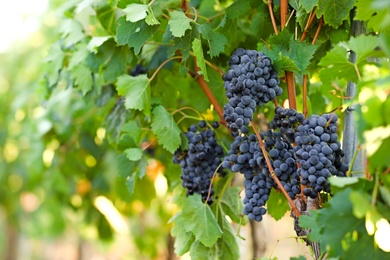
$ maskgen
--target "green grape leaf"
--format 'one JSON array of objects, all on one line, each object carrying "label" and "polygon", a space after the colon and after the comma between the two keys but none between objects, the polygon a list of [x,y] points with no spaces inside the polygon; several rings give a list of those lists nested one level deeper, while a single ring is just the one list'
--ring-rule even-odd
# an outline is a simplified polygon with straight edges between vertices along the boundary
[{"label": "green grape leaf", "polygon": [[236,186],[235,187],[231,187],[229,186],[226,190],[223,196],[220,201],[220,203],[225,214],[229,216],[235,223],[239,223],[240,221],[242,210],[242,206],[243,208],[242,202],[239,196],[240,190],[240,188]]},{"label": "green grape leaf", "polygon": [[218,239],[217,243],[215,246],[218,253],[219,260],[220,259],[239,259],[239,249],[235,234],[230,223],[229,224],[225,217],[222,218],[223,222],[221,224],[223,232],[223,233],[222,237]]},{"label": "green grape leaf", "polygon": [[335,28],[338,28],[343,22],[345,20],[349,17],[349,13],[352,8],[354,7],[355,1],[356,0],[319,0],[318,3],[318,8],[316,14],[319,19],[322,15],[324,18],[324,22]]},{"label": "green grape leaf", "polygon": [[195,240],[197,241],[193,242],[190,248],[190,256],[192,260],[214,259],[215,259],[216,252],[215,251],[215,247],[207,247],[201,243],[199,242],[201,241]]},{"label": "green grape leaf", "polygon": [[65,19],[62,24],[60,28],[60,31],[64,40],[65,45],[69,46],[75,44],[79,42],[83,39],[85,38],[84,34],[82,30],[82,27],[80,23],[73,19]]},{"label": "green grape leaf", "polygon": [[137,179],[138,175],[137,177],[137,172],[133,172],[131,175],[126,178],[126,186],[129,193],[129,194],[133,194],[134,193],[134,189],[138,178]]},{"label": "green grape leaf", "polygon": [[283,193],[272,190],[268,200],[267,203],[267,210],[270,215],[276,220],[280,220],[286,213],[290,208],[287,200],[283,194]]},{"label": "green grape leaf", "polygon": [[124,12],[126,17],[126,21],[129,21],[134,23],[141,20],[146,18],[148,9],[148,5],[132,3],[133,4],[129,4],[123,11]]},{"label": "green grape leaf", "polygon": [[[218,239],[222,236],[222,231],[215,218],[209,206],[203,203],[199,194],[197,194],[181,199],[179,202],[180,206],[182,206],[182,214],[185,221],[185,228],[187,232],[192,232],[197,240],[201,242],[205,247],[210,247],[216,243]],[[191,249],[192,252],[192,246]]]},{"label": "green grape leaf", "polygon": [[319,63],[320,67],[321,66],[327,67],[320,70],[319,75],[323,83],[329,83],[333,81],[336,77],[348,80],[357,82],[358,78],[354,65],[348,59],[347,53],[347,49],[338,45],[337,45],[323,57]]},{"label": "green grape leaf", "polygon": [[157,137],[159,145],[160,143],[163,147],[163,148],[172,153],[173,153],[180,147],[181,141],[180,135],[181,131],[174,120],[172,115],[166,111],[166,110],[163,106],[159,105],[153,109],[153,113],[151,127],[153,132]]},{"label": "green grape leaf", "polygon": [[200,69],[205,80],[206,81],[208,82],[209,80],[207,73],[207,70],[204,58],[201,40],[197,39],[194,39],[192,43],[192,47],[196,60],[197,65]]},{"label": "green grape leaf", "polygon": [[143,154],[141,149],[139,148],[129,148],[124,151],[124,152],[127,158],[131,161],[139,161],[142,157]]},{"label": "green grape leaf", "polygon": [[227,7],[225,11],[228,19],[235,19],[243,16],[247,14],[252,10],[249,2],[245,0],[240,0],[236,1],[228,7]]},{"label": "green grape leaf", "polygon": [[95,53],[95,55],[98,51],[98,47],[99,47],[105,42],[111,38],[111,36],[94,36],[96,37],[92,37],[87,46],[87,49],[91,52]]},{"label": "green grape leaf", "polygon": [[185,35],[186,30],[190,29],[191,30],[192,29],[191,24],[192,20],[187,17],[182,11],[176,11],[176,10],[171,13],[171,18],[168,23],[169,27],[169,29],[172,33],[173,36],[177,37],[181,37]]},{"label": "green grape leaf", "polygon": [[109,5],[106,5],[96,10],[96,16],[100,23],[110,36],[111,35],[115,35],[116,33],[116,22],[115,24],[116,18],[116,8],[114,8]]},{"label": "green grape leaf", "polygon": [[117,77],[126,72],[126,65],[130,57],[132,57],[130,52],[127,47],[118,47],[114,40],[111,39],[104,42],[98,49],[97,54],[90,53],[86,60],[87,65],[93,72],[98,73],[102,73],[105,81],[108,82],[114,82],[117,78]]},{"label": "green grape leaf", "polygon": [[209,45],[209,50],[207,53],[212,57],[220,56],[219,55],[220,53],[224,51],[225,46],[228,42],[225,36],[221,34],[216,32],[207,24],[202,24],[201,26],[197,25],[197,27],[198,31],[202,34],[202,38],[206,39],[208,41]]},{"label": "green grape leaf", "polygon": [[121,154],[116,157],[115,163],[118,173],[118,175],[125,179],[131,174],[133,168],[135,167],[136,163],[136,162],[128,160],[128,159],[125,154]]},{"label": "green grape leaf", "polygon": [[278,71],[279,71],[279,76],[283,76],[285,71],[299,72],[299,68],[297,67],[295,63],[290,57],[286,56],[281,53],[278,53],[277,56],[269,57],[274,61],[272,64],[275,70]]},{"label": "green grape leaf", "polygon": [[318,214],[321,213],[317,210],[312,210],[308,213],[311,215],[301,215],[299,218],[299,226],[302,228],[309,229],[311,230],[309,234],[308,235],[308,239],[311,241],[315,242],[319,242],[322,238],[320,225],[319,227],[317,224],[318,219],[317,221]]},{"label": "green grape leaf", "polygon": [[289,45],[288,56],[294,61],[295,65],[299,68],[299,72],[303,73],[307,73],[306,68],[310,65],[310,61],[312,58],[318,46],[317,45],[313,45],[305,42],[301,42],[298,40],[294,40],[292,36],[290,39]]},{"label": "green grape leaf", "polygon": [[354,51],[357,57],[356,63],[359,64],[366,62],[367,57],[377,53],[376,57],[379,57],[378,53],[379,52],[374,49],[379,46],[379,41],[378,37],[370,35],[361,35],[357,37],[350,37],[352,38],[348,41],[348,45],[351,50]]},{"label": "green grape leaf", "polygon": [[136,144],[141,142],[141,137],[142,131],[141,129],[136,122],[137,121],[130,121],[128,122],[127,122],[121,127],[121,131],[128,134],[128,135],[132,137]]},{"label": "green grape leaf", "polygon": [[83,95],[84,95],[92,89],[93,85],[93,81],[92,74],[89,68],[84,65],[80,64],[80,65],[73,67],[71,71],[71,76],[74,80],[75,81],[75,85],[77,85]]},{"label": "green grape leaf", "polygon": [[85,61],[89,54],[89,52],[87,48],[86,47],[85,43],[80,43],[76,45],[75,50],[69,60],[68,69],[71,70],[76,66],[80,65],[81,64],[85,64]]},{"label": "green grape leaf", "polygon": [[143,74],[138,76],[134,77],[127,75],[123,75],[117,78],[117,84],[116,82],[118,94],[123,96],[126,98],[125,103],[125,107],[128,109],[136,109],[142,111],[147,115],[150,115],[150,82],[147,75]]},{"label": "green grape leaf", "polygon": [[193,243],[195,239],[192,233],[185,230],[185,221],[183,218],[181,210],[179,213],[178,213],[169,220],[169,223],[173,223],[174,224],[171,230],[171,234],[176,238],[174,243],[175,253],[179,256],[181,256],[190,250],[190,248]]},{"label": "green grape leaf", "polygon": [[300,0],[299,2],[302,7],[303,7],[306,12],[310,12],[315,6],[318,6],[318,1],[320,0]]},{"label": "green grape leaf", "polygon": [[291,71],[301,73],[307,73],[306,69],[310,64],[310,60],[312,59],[317,47],[316,45],[312,45],[307,43],[294,40],[294,36],[287,30],[284,30],[277,35],[271,36],[268,40],[268,47],[259,43],[258,48],[268,56],[273,62],[274,67],[281,74],[283,73],[282,70]]},{"label": "green grape leaf", "polygon": [[389,12],[389,8],[380,8],[379,3],[379,1],[367,0],[358,0],[360,1],[356,1],[356,14],[355,19],[357,20],[366,21],[366,23],[367,29],[371,29],[375,32],[378,32],[385,28],[386,23]]},{"label": "green grape leaf", "polygon": [[149,6],[147,13],[147,15],[145,21],[148,25],[156,25],[160,24],[160,23],[155,16],[153,10],[151,6]]},{"label": "green grape leaf", "polygon": [[367,212],[371,211],[370,196],[366,196],[368,195],[359,191],[351,191],[350,196],[350,200],[352,204],[353,208],[353,215],[360,219],[365,217]]},{"label": "green grape leaf", "polygon": [[63,66],[65,55],[64,51],[61,48],[60,44],[58,42],[57,44],[53,44],[50,48],[48,52],[48,55],[46,56],[45,61],[47,63],[46,72],[46,76],[45,76],[49,86],[53,86],[59,79],[60,72]]},{"label": "green grape leaf", "polygon": [[119,45],[123,45],[127,44],[129,47],[133,47],[136,55],[140,52],[141,48],[145,43],[148,40],[158,31],[159,25],[150,26],[143,20],[134,23],[126,21],[125,17],[121,16],[117,21],[117,25],[118,24],[116,37]]}]

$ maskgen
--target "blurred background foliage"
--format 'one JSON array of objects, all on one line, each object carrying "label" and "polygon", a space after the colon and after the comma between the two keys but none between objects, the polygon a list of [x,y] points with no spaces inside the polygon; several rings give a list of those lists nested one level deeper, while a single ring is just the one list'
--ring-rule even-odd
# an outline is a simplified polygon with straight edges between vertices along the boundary
[{"label": "blurred background foliage", "polygon": [[[19,0],[0,4],[1,42],[5,37],[10,36],[0,48],[0,217],[0,228],[7,231],[0,233],[0,259],[15,259],[17,251],[22,259],[43,259],[43,243],[52,243],[59,235],[72,246],[71,256],[80,259],[90,250],[82,245],[92,241],[95,250],[108,251],[119,258],[125,254],[127,259],[167,259],[172,253],[173,240],[169,233],[170,228],[168,221],[178,210],[174,204],[168,202],[170,193],[179,183],[180,168],[169,163],[171,155],[156,144],[155,136],[147,129],[143,129],[128,118],[138,119],[137,112],[127,112],[111,83],[120,75],[127,72],[129,63],[132,68],[137,62],[127,47],[117,47],[113,39],[105,38],[107,32],[114,36],[116,28],[109,24],[106,15],[111,13],[112,1],[98,10],[95,15],[90,15],[92,1],[63,1],[59,0],[43,1],[25,1]],[[368,156],[372,157],[371,171],[388,171],[390,155],[387,151],[390,146],[389,60],[383,58],[380,63],[364,64],[362,79],[358,85],[357,101],[362,105],[358,110],[359,137],[366,142]],[[312,69],[309,93],[309,111],[315,113],[328,111],[342,105],[347,79],[341,77],[336,80],[334,89],[320,82],[319,68],[316,64]],[[181,107],[187,105],[185,99],[193,99],[197,109],[205,112],[204,116],[213,119],[213,112],[207,111],[209,103],[195,83],[179,75],[169,78],[169,70],[161,70],[156,79],[157,84],[179,84],[193,88],[190,93],[183,92]],[[135,165],[126,159],[123,150],[135,142],[145,151],[140,164]],[[349,23],[336,30],[325,28],[322,41],[332,36],[335,43],[347,40]],[[152,45],[145,45],[140,57],[154,70],[161,62],[158,56],[152,59],[155,49]],[[390,40],[387,20],[378,28],[385,31],[378,39],[385,56],[390,57]],[[165,98],[176,94],[164,88],[159,90],[165,107],[177,107],[177,102],[172,98]],[[102,73],[94,78],[84,77],[86,69],[80,64],[85,58],[92,71]],[[221,80],[215,71],[209,70],[211,85],[222,89]],[[87,47],[86,37],[102,37],[103,42]],[[258,32],[246,31],[248,42],[255,42]],[[128,177],[127,169],[134,169],[138,175],[133,179]],[[239,20],[241,27],[246,29],[248,22],[247,18]],[[64,66],[69,70],[58,77],[57,71]],[[238,41],[228,46],[228,53],[239,45]],[[69,51],[62,47],[76,44],[78,48]],[[218,62],[226,65],[227,56],[222,55]],[[92,82],[103,87],[91,90]],[[119,247],[107,246],[115,239]],[[111,64],[108,55],[115,55],[115,62]],[[96,63],[106,64],[102,72],[100,68]],[[88,28],[90,35],[86,36],[82,31]],[[385,182],[388,192],[388,178],[384,177]],[[329,49],[329,45],[325,44],[320,48]],[[265,106],[264,111],[270,110],[271,106]],[[20,244],[21,238],[29,242]],[[129,197],[129,189],[135,192]],[[59,32],[63,39],[58,42]],[[107,53],[114,48],[116,53]],[[172,1],[165,1],[168,7]],[[270,27],[264,33],[272,32]],[[70,84],[75,79],[74,88]],[[386,1],[375,1],[382,4]]]},{"label": "blurred background foliage", "polygon": [[[115,163],[118,153],[115,147],[108,145],[104,125],[105,119],[116,101],[102,95],[88,102],[84,101],[76,91],[60,82],[59,86],[49,94],[43,78],[52,65],[46,62],[50,57],[50,47],[58,41],[59,28],[64,28],[63,12],[79,1],[14,1],[15,4],[1,2],[1,38],[10,37],[8,46],[4,42],[0,56],[0,98],[1,104],[0,131],[0,207],[1,229],[8,231],[0,233],[0,259],[43,259],[44,255],[44,243],[52,243],[57,236],[70,234],[69,244],[77,251],[56,259],[80,259],[84,251],[80,249],[85,241],[93,241],[94,245],[104,251],[104,243],[99,246],[100,241],[111,241],[114,237],[126,243],[115,254],[120,255],[127,251],[128,259],[138,259],[163,256],[166,252],[169,231],[167,222],[171,215],[167,213],[176,210],[165,203],[167,187],[166,180],[162,175],[162,165],[156,160],[150,161],[144,178],[138,182],[134,194],[130,198],[126,185],[126,179],[121,178]],[[21,243],[21,237],[30,242]],[[134,241],[129,243],[130,232]],[[33,23],[31,30],[24,29]],[[104,106],[107,102],[112,104]]]}]

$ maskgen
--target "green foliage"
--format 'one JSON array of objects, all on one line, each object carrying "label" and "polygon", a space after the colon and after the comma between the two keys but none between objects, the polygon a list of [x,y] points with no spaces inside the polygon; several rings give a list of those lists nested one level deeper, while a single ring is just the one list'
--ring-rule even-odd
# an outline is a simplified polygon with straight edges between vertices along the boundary
[{"label": "green foliage", "polygon": [[[184,196],[180,178],[180,166],[172,164],[172,155],[179,147],[186,148],[185,132],[191,124],[203,119],[208,122],[220,120],[216,107],[226,103],[220,72],[226,71],[228,59],[235,48],[259,49],[269,56],[281,77],[287,71],[294,72],[298,109],[303,108],[302,75],[308,74],[308,114],[336,111],[340,118],[339,137],[342,133],[344,111],[355,115],[360,147],[365,150],[369,163],[365,169],[350,172],[351,178],[331,178],[332,197],[318,209],[299,217],[300,226],[311,230],[308,239],[320,243],[322,252],[330,258],[351,259],[388,259],[386,245],[379,237],[386,232],[390,218],[390,180],[388,176],[390,139],[389,123],[390,101],[389,95],[390,9],[387,0],[310,0],[289,1],[291,18],[284,30],[274,33],[267,5],[260,1],[190,1],[188,10],[180,9],[180,1],[139,1],[127,0],[111,1],[87,1],[69,2],[57,8],[63,15],[55,26],[50,25],[56,32],[41,32],[36,38],[48,37],[43,45],[38,47],[35,40],[27,41],[8,53],[0,55],[1,64],[8,64],[0,69],[0,96],[1,106],[0,152],[0,204],[6,215],[7,225],[14,226],[24,235],[40,238],[58,236],[71,229],[84,240],[89,232],[86,227],[96,226],[96,233],[91,239],[113,240],[119,232],[95,203],[102,196],[113,202],[115,210],[126,219],[134,244],[133,256],[154,259],[165,255],[168,234],[174,236],[175,253],[180,256],[188,253],[192,259],[241,259],[237,238],[239,226],[246,225],[247,218],[242,215],[241,184],[231,172],[213,180],[215,193],[212,206],[203,203],[199,195]],[[284,196],[273,190],[267,204],[267,211],[277,221],[290,209]],[[216,132],[218,141],[228,148],[233,139],[222,125]],[[352,37],[351,24],[356,19],[365,23],[366,35]],[[356,95],[350,100],[346,100],[348,80],[357,83]],[[272,117],[273,104],[259,108],[259,119]],[[316,16],[303,41],[299,41],[314,7]],[[280,1],[274,1],[273,11],[280,31]],[[324,23],[315,46],[311,44],[319,25],[320,16]],[[36,199],[38,207],[32,209],[23,200],[24,196]],[[147,74],[132,75],[135,65],[143,65]],[[198,85],[204,79],[207,83],[207,96]],[[276,100],[283,105],[289,96],[285,93]],[[217,104],[206,97],[211,93],[215,96]],[[176,206],[168,205],[174,193]],[[287,94],[287,87],[282,78],[282,86]],[[354,112],[345,109],[353,104]],[[290,259],[305,259],[300,255]],[[366,178],[354,177],[363,173]],[[356,17],[350,16],[356,8]]]},{"label": "green foliage", "polygon": [[173,36],[179,38],[185,35],[186,30],[190,29],[191,30],[192,29],[191,24],[190,26],[191,21],[183,12],[179,11],[173,11],[171,14],[171,18],[168,23],[170,31],[171,31]]},{"label": "green foliage", "polygon": [[117,84],[117,88],[118,94],[125,96],[125,105],[127,109],[136,109],[142,111],[147,115],[150,115],[150,81],[146,75],[141,75],[134,77],[127,75],[123,75],[118,77]]},{"label": "green foliage", "polygon": [[267,210],[270,215],[276,220],[280,220],[290,208],[290,207],[283,194],[274,190],[272,190],[272,191],[269,198],[267,202]]},{"label": "green foliage", "polygon": [[181,132],[174,120],[171,114],[166,111],[164,107],[160,106],[156,106],[153,110],[152,124],[151,125],[153,131],[156,135],[158,139],[159,144],[160,144],[167,150],[172,153],[176,151],[181,143],[180,132]]},{"label": "green foliage", "polygon": [[318,3],[318,10],[316,14],[318,18],[322,16],[324,17],[324,22],[335,28],[336,28],[341,25],[343,21],[347,19],[350,11],[354,6],[355,2],[355,0],[341,0],[337,1],[333,0],[319,0]]},{"label": "green foliage", "polygon": [[266,47],[262,42],[259,47],[263,46],[259,49],[269,57],[270,57],[276,70],[282,74],[284,70],[305,74],[312,58],[316,50],[317,46],[295,40],[293,35],[289,31],[285,30],[276,35],[272,36],[268,39]]}]

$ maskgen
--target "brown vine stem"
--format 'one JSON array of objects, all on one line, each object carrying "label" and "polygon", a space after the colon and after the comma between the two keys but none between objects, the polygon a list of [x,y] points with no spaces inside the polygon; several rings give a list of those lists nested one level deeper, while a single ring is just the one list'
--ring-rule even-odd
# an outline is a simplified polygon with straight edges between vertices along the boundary
[{"label": "brown vine stem", "polygon": [[316,40],[317,40],[323,24],[323,17],[322,15],[319,21],[319,24],[314,37],[312,41],[313,46],[316,42]]},{"label": "brown vine stem", "polygon": [[271,176],[275,181],[282,192],[287,199],[292,209],[295,213],[298,218],[301,215],[299,211],[294,203],[291,199],[273,170],[269,157],[267,156],[267,152],[265,148],[264,143],[254,123],[251,120],[250,124],[254,131],[259,142],[260,150],[261,148],[264,157],[266,161],[267,166],[270,172]]},{"label": "brown vine stem", "polygon": [[[307,75],[306,73],[303,77],[303,113],[305,118],[306,118],[308,113],[307,102]],[[302,42],[305,38],[307,34],[307,32],[313,21],[315,16],[315,11],[313,11],[311,17],[310,17],[305,29],[305,31],[300,40]],[[319,21],[319,24],[314,37],[312,41],[312,45],[314,45],[315,44],[321,30],[323,23],[323,17],[321,17]]]},{"label": "brown vine stem", "polygon": [[278,106],[279,106],[277,101],[276,98],[273,100],[273,102],[275,106],[276,109]]},{"label": "brown vine stem", "polygon": [[280,9],[281,25],[281,29],[282,31],[287,23],[288,6],[288,0],[280,0]]},{"label": "brown vine stem", "polygon": [[273,12],[272,4],[272,0],[268,0],[268,8],[270,15],[270,16],[272,23],[275,34],[278,35],[278,31],[276,23]]},{"label": "brown vine stem", "polygon": [[305,39],[309,30],[311,26],[314,21],[315,16],[316,17],[315,13],[317,12],[314,9],[310,12],[308,22],[306,23],[304,31],[300,39],[301,42]]},{"label": "brown vine stem", "polygon": [[198,83],[201,87],[203,91],[211,103],[214,107],[217,113],[220,118],[220,122],[224,125],[227,126],[227,122],[225,120],[223,116],[223,110],[221,106],[219,104],[216,98],[213,93],[212,93],[210,88],[204,79],[203,75],[199,75],[197,72],[200,70],[198,66],[196,64],[196,60],[194,56],[194,65],[196,73],[192,72],[189,73],[196,79]]},{"label": "brown vine stem", "polygon": [[162,67],[172,60],[176,59],[180,59],[183,57],[181,56],[175,56],[173,57],[172,57],[166,60],[161,64],[160,65],[153,74],[149,80],[150,82],[153,81],[153,80],[156,76],[159,71],[160,71]]},{"label": "brown vine stem", "polygon": [[224,74],[222,70],[221,70],[216,66],[210,62],[206,60],[205,59],[205,63],[221,75],[219,76],[222,76]]},{"label": "brown vine stem", "polygon": [[[288,93],[289,107],[296,110],[296,94],[295,90],[294,73],[289,71],[286,71],[286,80]],[[288,0],[280,0],[281,25],[282,31],[284,28],[287,20],[288,8]]]},{"label": "brown vine stem", "polygon": [[306,119],[308,113],[307,102],[307,75],[306,73],[303,77],[303,114]]},{"label": "brown vine stem", "polygon": [[217,173],[219,169],[222,166],[222,162],[216,169],[213,174],[211,181],[210,179],[210,184],[208,190],[208,195],[206,199],[204,204],[208,204],[207,203],[211,195],[212,185]]},{"label": "brown vine stem", "polygon": [[[205,63],[219,74],[222,76],[225,73],[215,65],[209,61],[205,59]],[[195,57],[194,53],[192,52],[190,52],[191,56]]]},{"label": "brown vine stem", "polygon": [[297,107],[296,102],[296,93],[295,88],[294,73],[289,71],[286,71],[286,79],[288,95],[289,104],[289,108],[291,108],[296,110]]}]

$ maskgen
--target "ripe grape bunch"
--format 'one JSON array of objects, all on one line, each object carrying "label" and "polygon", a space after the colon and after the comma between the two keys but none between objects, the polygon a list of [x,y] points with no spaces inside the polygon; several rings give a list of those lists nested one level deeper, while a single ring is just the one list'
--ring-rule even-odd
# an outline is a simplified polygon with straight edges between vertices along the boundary
[{"label": "ripe grape bunch", "polygon": [[270,192],[274,184],[273,180],[268,173],[262,173],[262,168],[258,165],[264,160],[255,134],[250,134],[249,136],[243,135],[236,136],[234,141],[231,145],[228,153],[223,162],[222,167],[229,169],[234,172],[239,172],[243,174],[245,178],[244,184],[245,190],[245,197],[243,200],[244,205],[243,212],[251,220],[261,221],[263,216],[266,212],[265,205],[269,197]]},{"label": "ripe grape bunch", "polygon": [[297,128],[304,120],[305,119],[303,114],[302,113],[298,113],[296,110],[288,108],[284,109],[279,106],[275,108],[275,115],[273,119],[270,123],[270,128],[275,130],[279,130],[281,134],[283,134],[289,142],[294,143],[295,141],[295,133]]},{"label": "ripe grape bunch", "polygon": [[344,164],[341,160],[344,154],[341,149],[341,145],[338,139],[336,122],[338,118],[336,114],[325,114],[320,116],[316,115],[312,115],[307,119],[303,121],[302,125],[298,126],[295,139],[296,146],[294,148],[297,157],[300,165],[298,172],[302,179],[301,183],[307,187],[303,190],[303,194],[312,198],[316,198],[321,191],[330,192],[330,186],[328,180],[332,175],[344,177],[349,165]]},{"label": "ripe grape bunch", "polygon": [[[291,199],[294,199],[300,192],[300,181],[297,169],[296,159],[295,155],[294,150],[291,144],[281,132],[272,131],[270,129],[264,132],[264,144],[267,152],[270,159],[271,165],[275,173],[278,178]],[[262,169],[263,174],[270,176],[270,173],[266,163],[265,158],[263,158],[259,163],[259,165]],[[274,186],[277,190],[279,188],[275,182]]]},{"label": "ripe grape bunch", "polygon": [[273,68],[270,59],[261,52],[254,50],[246,50],[239,48],[231,55],[229,62],[230,69],[222,76],[228,102],[224,107],[224,117],[233,136],[237,136],[239,132],[246,134],[248,130],[247,126],[252,119],[257,106],[261,106],[269,101],[282,94],[283,90],[279,85],[280,81],[275,70]]},{"label": "ripe grape bunch", "polygon": [[[203,202],[207,200],[207,204],[212,204],[213,201],[211,197],[215,191],[211,188],[209,197],[209,191],[211,180],[216,170],[218,169],[218,173],[222,173],[222,168],[217,169],[221,163],[223,158],[225,155],[222,146],[219,145],[215,137],[215,132],[209,127],[207,125],[205,121],[200,121],[198,125],[194,124],[189,127],[188,131],[185,135],[189,141],[188,150],[184,150],[179,149],[174,153],[173,162],[176,164],[180,164],[182,171],[181,177],[182,181],[182,186],[187,189],[187,196],[196,193],[201,194]],[[219,126],[218,122],[213,122],[211,126],[215,129]]]}]

